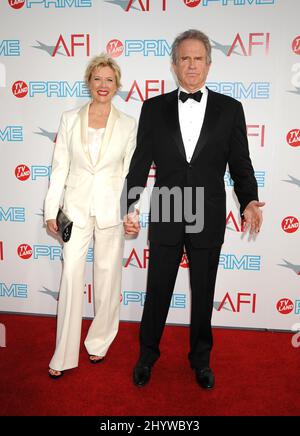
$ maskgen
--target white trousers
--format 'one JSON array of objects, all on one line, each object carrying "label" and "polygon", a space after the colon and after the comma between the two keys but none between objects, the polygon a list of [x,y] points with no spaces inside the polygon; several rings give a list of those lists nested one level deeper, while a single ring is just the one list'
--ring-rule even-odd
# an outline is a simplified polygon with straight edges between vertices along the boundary
[{"label": "white trousers", "polygon": [[84,343],[89,355],[104,356],[118,331],[121,290],[122,261],[124,242],[124,233],[122,224],[105,229],[98,229],[95,217],[90,217],[87,226],[83,229],[73,226],[71,238],[63,247],[63,269],[61,281],[58,308],[56,346],[55,352],[48,366],[54,370],[60,371],[73,368],[78,366],[81,333],[85,280],[85,267],[88,248],[94,234],[94,296],[95,316],[91,325]]}]

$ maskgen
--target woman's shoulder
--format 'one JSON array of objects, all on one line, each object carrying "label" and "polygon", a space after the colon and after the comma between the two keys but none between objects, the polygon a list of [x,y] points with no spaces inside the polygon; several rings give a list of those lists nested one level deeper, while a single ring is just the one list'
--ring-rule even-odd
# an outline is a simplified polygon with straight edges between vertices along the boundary
[{"label": "woman's shoulder", "polygon": [[86,109],[87,104],[83,105],[82,107],[82,105],[75,108],[64,111],[63,110],[62,116],[63,118],[67,118],[67,119],[75,117],[79,114],[80,111],[84,110],[85,107]]},{"label": "woman's shoulder", "polygon": [[117,109],[120,119],[124,122],[130,124],[128,125],[132,125],[136,124],[136,120],[133,116],[129,115],[126,113]]}]

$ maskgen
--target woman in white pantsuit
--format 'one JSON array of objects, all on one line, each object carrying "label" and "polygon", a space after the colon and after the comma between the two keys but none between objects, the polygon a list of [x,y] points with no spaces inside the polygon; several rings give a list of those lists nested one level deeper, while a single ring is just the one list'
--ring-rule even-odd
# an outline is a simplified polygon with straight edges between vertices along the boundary
[{"label": "woman in white pantsuit", "polygon": [[86,257],[90,241],[94,236],[94,291],[95,315],[84,343],[92,363],[101,362],[118,331],[124,233],[120,215],[120,198],[124,181],[135,146],[136,136],[136,123],[134,119],[116,109],[112,104],[112,99],[120,86],[120,69],[114,60],[103,54],[91,59],[84,76],[91,93],[91,101],[83,107],[63,113],[54,151],[50,183],[45,202],[45,219],[49,232],[57,234],[56,218],[61,197],[64,191],[63,211],[74,222],[70,240],[63,246],[63,269],[60,288],[57,326],[56,349],[49,365],[49,377],[56,378],[63,376],[63,371],[78,366],[82,318],[82,311],[85,281],[84,276]]}]

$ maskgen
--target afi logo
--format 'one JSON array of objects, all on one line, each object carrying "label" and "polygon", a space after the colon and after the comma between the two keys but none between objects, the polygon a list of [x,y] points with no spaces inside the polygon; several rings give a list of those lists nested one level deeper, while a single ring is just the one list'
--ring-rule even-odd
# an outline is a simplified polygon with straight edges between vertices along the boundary
[{"label": "afi logo", "polygon": [[[45,295],[52,297],[55,301],[59,301],[59,292],[55,290],[52,290],[44,286],[43,285],[43,290],[38,291]],[[93,294],[92,291],[92,285],[86,283],[85,286],[84,295],[88,296],[87,297],[87,302],[88,304],[92,304],[93,300],[92,299]]]},{"label": "afi logo", "polygon": [[282,220],[281,226],[283,231],[284,231],[287,233],[293,233],[297,231],[299,227],[299,222],[297,218],[292,216],[288,216]]},{"label": "afi logo", "polygon": [[286,298],[284,298],[278,301],[276,306],[277,310],[279,313],[284,315],[288,314],[292,312],[294,308],[294,304],[293,303],[290,299]]},{"label": "afi logo", "polygon": [[25,0],[8,0],[9,5],[13,8],[15,9],[19,9],[23,7],[25,4]]},{"label": "afi logo", "polygon": [[189,268],[189,264],[188,259],[186,253],[184,253],[181,260],[180,267],[185,268]]},{"label": "afi logo", "polygon": [[[240,221],[240,219],[235,217],[233,211],[230,211],[226,219],[226,228],[229,230],[233,230],[237,232],[244,232],[244,228],[245,224],[244,221]],[[230,227],[230,225],[233,225],[234,228]]]},{"label": "afi logo", "polygon": [[2,261],[4,260],[3,247],[3,241],[0,241],[0,260]]},{"label": "afi logo", "polygon": [[132,249],[132,250],[128,258],[129,259],[124,259],[125,262],[124,267],[126,268],[129,266],[133,266],[143,269],[147,268],[147,262],[149,258],[149,249],[144,249],[143,252],[142,258],[140,259],[135,249]]},{"label": "afi logo", "polygon": [[286,139],[289,145],[293,147],[297,147],[300,146],[300,130],[298,129],[294,129],[290,131],[289,131],[286,137]]},{"label": "afi logo", "polygon": [[[138,93],[139,99],[143,102],[153,96],[159,95],[163,95],[165,92],[165,81],[163,80],[146,80],[144,84],[142,90],[140,85],[138,84],[136,80],[135,80],[132,85],[126,98],[125,101],[128,102],[132,95],[136,92]],[[153,93],[154,95],[151,94]]]},{"label": "afi logo", "polygon": [[18,246],[17,252],[20,258],[25,259],[29,259],[32,255],[33,251],[31,246],[27,244],[22,244]]},{"label": "afi logo", "polygon": [[243,40],[239,32],[235,37],[233,42],[231,45],[227,54],[228,58],[233,53],[234,49],[238,47],[241,51],[243,56],[252,56],[253,54],[254,47],[260,46],[263,47],[265,55],[268,55],[269,51],[270,43],[270,33],[251,33]]},{"label": "afi logo", "polygon": [[256,137],[258,138],[258,142],[260,147],[264,147],[265,145],[265,125],[247,125],[247,136],[250,137]]},{"label": "afi logo", "polygon": [[84,293],[87,297],[87,302],[90,304],[92,304],[92,284],[85,284],[85,288]]},{"label": "afi logo", "polygon": [[120,40],[114,39],[110,41],[109,41],[106,47],[106,51],[111,57],[115,58],[121,56],[124,50],[124,48],[123,44]]},{"label": "afi logo", "polygon": [[[127,8],[126,6],[125,11],[128,12],[131,8],[133,9],[137,9],[136,7],[137,3],[140,7],[141,11],[145,12],[149,12],[150,10],[150,5],[151,1],[149,0],[129,0],[128,3]],[[116,0],[110,0],[109,3],[113,3],[122,7],[121,3],[124,3],[124,1]],[[166,9],[166,4],[167,0],[161,0],[161,2],[162,10],[165,11]],[[157,0],[154,1],[157,3]]]},{"label": "afi logo", "polygon": [[156,167],[153,163],[150,168],[147,180],[146,186],[152,186],[154,182],[154,181],[156,178]]},{"label": "afi logo", "polygon": [[293,41],[292,45],[292,49],[295,54],[300,55],[300,35],[296,37]]},{"label": "afi logo", "polygon": [[198,6],[199,6],[199,5],[201,2],[201,0],[183,0],[185,5],[192,8]]},{"label": "afi logo", "polygon": [[66,55],[69,57],[74,57],[75,53],[75,47],[84,47],[86,56],[90,56],[90,35],[88,34],[71,34],[69,40],[63,39],[65,38],[61,35],[60,35],[52,53],[52,57],[55,57],[59,49],[61,51],[58,53],[62,55],[61,50],[64,50]]},{"label": "afi logo", "polygon": [[[141,257],[140,257],[135,249],[132,249],[132,250],[128,258],[123,259],[123,265],[126,269],[130,266],[135,267],[141,269],[146,269],[148,265],[149,253],[149,249],[143,249],[143,252]],[[180,267],[184,268],[188,268],[189,267],[187,258],[186,253],[184,253],[181,260]]]},{"label": "afi logo", "polygon": [[[229,293],[227,292],[220,304],[217,310],[217,311],[221,311],[221,310],[228,302],[233,312],[237,312],[237,313],[241,312],[241,306],[245,304],[250,306],[252,314],[256,312],[256,294],[247,293],[243,292],[238,292],[236,296],[236,300],[235,301],[231,298]],[[227,305],[226,308],[228,307]]]},{"label": "afi logo", "polygon": [[22,98],[26,96],[28,92],[28,88],[27,84],[23,81],[16,81],[12,86],[12,92],[14,96],[18,98]]}]

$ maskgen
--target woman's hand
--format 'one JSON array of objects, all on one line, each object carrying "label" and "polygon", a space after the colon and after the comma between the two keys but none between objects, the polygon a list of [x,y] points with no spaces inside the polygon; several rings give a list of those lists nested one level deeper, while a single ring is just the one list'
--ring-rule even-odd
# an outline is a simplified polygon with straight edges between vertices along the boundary
[{"label": "woman's hand", "polygon": [[123,225],[125,230],[125,234],[128,235],[136,235],[138,234],[140,230],[139,215],[139,210],[136,209],[134,212],[127,214],[129,215],[124,216]]},{"label": "woman's hand", "polygon": [[55,219],[51,219],[46,221],[47,225],[47,228],[49,232],[53,234],[57,234],[58,230],[58,227]]}]

